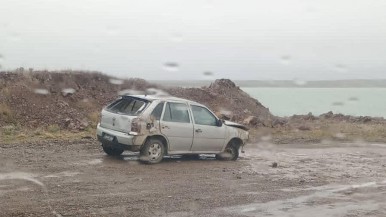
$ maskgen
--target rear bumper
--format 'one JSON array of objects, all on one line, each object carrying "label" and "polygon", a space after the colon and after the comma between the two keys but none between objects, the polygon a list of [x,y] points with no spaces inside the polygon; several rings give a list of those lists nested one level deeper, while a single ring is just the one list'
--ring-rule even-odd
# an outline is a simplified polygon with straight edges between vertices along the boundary
[{"label": "rear bumper", "polygon": [[[120,132],[101,127],[99,123],[97,126],[97,135],[98,141],[100,141],[103,145],[108,146],[112,146],[120,149],[127,150],[137,151],[140,149],[140,145],[136,145],[134,144],[134,140],[135,136]],[[113,141],[106,140],[104,137],[105,134],[107,134],[114,137]]]}]

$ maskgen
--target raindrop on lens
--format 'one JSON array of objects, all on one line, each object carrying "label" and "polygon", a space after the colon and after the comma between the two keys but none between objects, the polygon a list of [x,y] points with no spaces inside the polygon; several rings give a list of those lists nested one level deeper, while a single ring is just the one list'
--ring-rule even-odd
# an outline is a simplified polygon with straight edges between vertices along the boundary
[{"label": "raindrop on lens", "polygon": [[230,116],[234,113],[232,111],[222,108],[219,110],[220,114],[224,114],[225,115]]},{"label": "raindrop on lens", "polygon": [[173,34],[171,37],[171,41],[174,42],[178,43],[183,41],[183,38],[181,34],[177,33]]},{"label": "raindrop on lens", "polygon": [[9,37],[11,41],[15,41],[15,42],[20,40],[20,35],[17,33],[11,33]]},{"label": "raindrop on lens", "polygon": [[170,95],[166,92],[160,89],[153,88],[150,88],[146,89],[146,94],[150,95],[161,96],[168,96]]},{"label": "raindrop on lens", "polygon": [[344,103],[342,102],[333,102],[332,105],[335,106],[344,106]]},{"label": "raindrop on lens", "polygon": [[64,88],[66,89],[62,89],[62,93],[64,96],[68,95],[73,94],[77,91],[76,90],[72,88]]},{"label": "raindrop on lens", "polygon": [[213,73],[209,71],[207,71],[203,73],[205,77],[206,76],[213,76]]},{"label": "raindrop on lens", "polygon": [[294,79],[293,82],[296,86],[303,86],[307,84],[307,81],[302,80],[298,79]]},{"label": "raindrop on lens", "polygon": [[342,139],[346,138],[346,135],[343,133],[336,133],[335,136],[337,138]]},{"label": "raindrop on lens", "polygon": [[119,32],[117,27],[115,26],[107,26],[106,28],[107,34],[112,36],[117,35],[118,35]]},{"label": "raindrop on lens", "polygon": [[49,93],[50,92],[46,89],[36,89],[35,88],[34,93],[42,95],[48,95]]},{"label": "raindrop on lens", "polygon": [[172,62],[166,62],[163,67],[164,69],[165,70],[171,72],[175,72],[179,70],[179,66],[178,63]]},{"label": "raindrop on lens", "polygon": [[342,64],[336,64],[335,66],[335,70],[338,72],[344,73],[348,71],[346,66]]},{"label": "raindrop on lens", "polygon": [[109,79],[109,82],[112,84],[116,85],[120,85],[124,83],[124,81],[119,79]]},{"label": "raindrop on lens", "polygon": [[212,80],[214,75],[214,73],[209,71],[205,71],[204,73],[203,71],[203,74],[205,78],[205,79],[210,80]]},{"label": "raindrop on lens", "polygon": [[0,53],[0,69],[2,69],[2,64],[4,60],[3,54],[2,56]]},{"label": "raindrop on lens", "polygon": [[347,100],[354,102],[352,101],[358,101],[360,100],[356,97],[351,97]]},{"label": "raindrop on lens", "polygon": [[281,63],[284,64],[289,64],[291,61],[291,56],[287,55],[283,55],[282,57],[281,55]]},{"label": "raindrop on lens", "polygon": [[146,93],[143,91],[132,89],[124,89],[126,90],[122,90],[118,92],[118,95],[143,95]]}]

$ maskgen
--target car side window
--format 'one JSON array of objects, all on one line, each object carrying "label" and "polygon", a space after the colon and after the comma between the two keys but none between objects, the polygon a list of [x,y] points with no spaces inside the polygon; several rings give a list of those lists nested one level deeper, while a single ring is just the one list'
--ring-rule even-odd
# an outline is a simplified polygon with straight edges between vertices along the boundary
[{"label": "car side window", "polygon": [[160,120],[162,113],[164,105],[164,102],[162,102],[160,103],[156,106],[151,114],[153,116],[157,119],[155,120]]},{"label": "car side window", "polygon": [[192,105],[191,106],[195,123],[196,124],[201,125],[205,125],[216,126],[217,124],[217,118],[207,109],[203,107]]},{"label": "car side window", "polygon": [[190,123],[190,121],[188,109],[187,105],[182,103],[174,103],[168,102],[165,108],[164,116],[163,117],[163,121],[172,122],[186,123]]}]

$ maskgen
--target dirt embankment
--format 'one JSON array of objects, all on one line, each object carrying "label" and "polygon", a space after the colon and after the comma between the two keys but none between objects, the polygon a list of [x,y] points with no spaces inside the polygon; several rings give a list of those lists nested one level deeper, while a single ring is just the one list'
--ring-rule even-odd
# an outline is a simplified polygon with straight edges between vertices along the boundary
[{"label": "dirt embankment", "polygon": [[210,87],[194,88],[167,88],[138,79],[121,80],[96,72],[77,72],[73,71],[61,72],[33,71],[35,72],[0,72],[0,126],[5,126],[11,124],[34,128],[39,127],[45,128],[50,127],[73,130],[84,130],[93,126],[98,122],[100,110],[109,102],[115,99],[120,91],[132,93],[141,93],[163,91],[168,92],[172,95],[196,101],[207,105],[223,118],[240,122],[251,116],[259,117],[259,121],[263,122],[272,119],[269,110],[241,90],[232,81],[223,79],[215,81]]}]

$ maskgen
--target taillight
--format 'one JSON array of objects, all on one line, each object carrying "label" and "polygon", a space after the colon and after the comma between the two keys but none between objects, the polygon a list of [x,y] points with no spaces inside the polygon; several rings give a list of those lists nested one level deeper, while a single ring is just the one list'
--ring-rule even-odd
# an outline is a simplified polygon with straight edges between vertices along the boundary
[{"label": "taillight", "polygon": [[139,118],[135,118],[132,120],[131,127],[131,132],[129,133],[135,133],[139,134],[141,130],[141,125],[140,120]]}]

